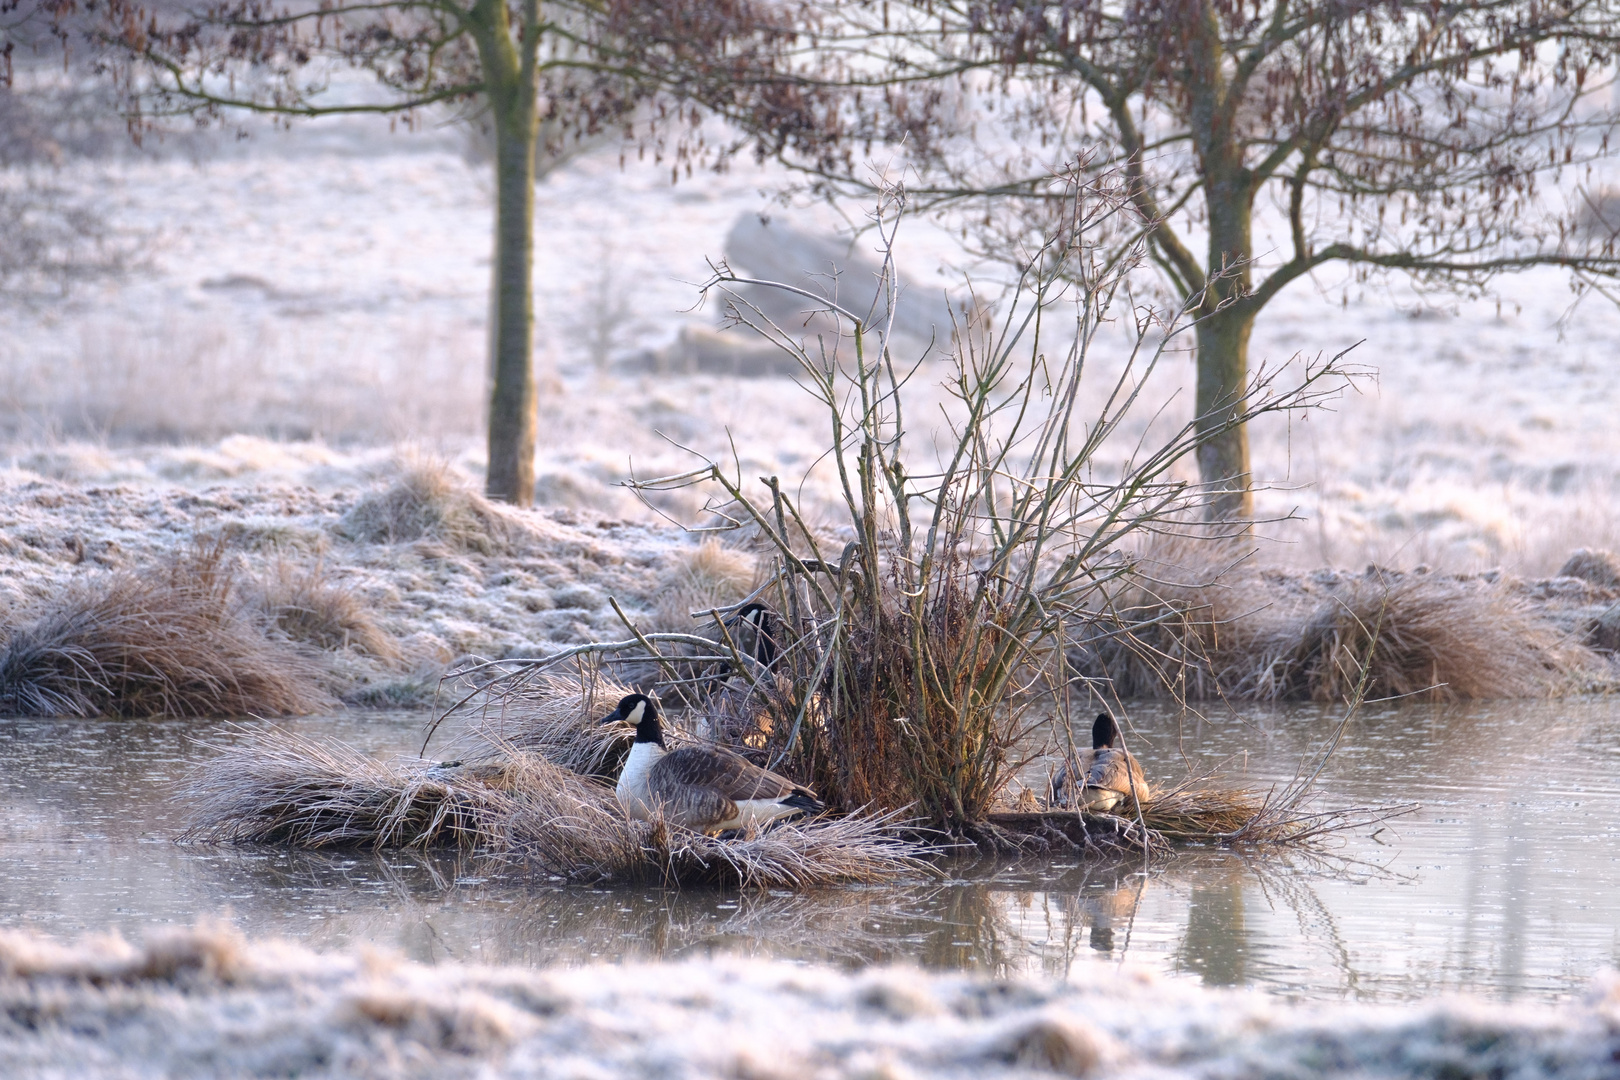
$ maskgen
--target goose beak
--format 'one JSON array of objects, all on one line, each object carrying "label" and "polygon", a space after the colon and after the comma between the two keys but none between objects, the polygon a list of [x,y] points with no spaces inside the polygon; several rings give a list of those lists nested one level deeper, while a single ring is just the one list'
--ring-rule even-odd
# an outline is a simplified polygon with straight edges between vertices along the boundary
[{"label": "goose beak", "polygon": [[617,707],[615,710],[603,718],[598,722],[599,726],[604,726],[623,719],[621,712]]}]

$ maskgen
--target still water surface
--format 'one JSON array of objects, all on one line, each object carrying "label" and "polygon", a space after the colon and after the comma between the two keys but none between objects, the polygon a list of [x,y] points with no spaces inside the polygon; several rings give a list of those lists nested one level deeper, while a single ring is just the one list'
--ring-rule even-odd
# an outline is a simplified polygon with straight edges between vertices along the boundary
[{"label": "still water surface", "polygon": [[[625,957],[677,958],[723,951],[856,965],[880,962],[1084,978],[1088,972],[1128,963],[1221,985],[1241,985],[1312,998],[1405,999],[1459,989],[1497,998],[1552,1000],[1578,992],[1601,966],[1620,966],[1620,699],[1582,699],[1560,702],[1371,706],[1353,721],[1321,780],[1330,799],[1342,805],[1420,801],[1418,814],[1332,842],[1320,854],[1250,855],[1199,849],[1149,863],[951,863],[942,878],[800,895],[588,889],[512,873],[473,859],[396,853],[306,853],[177,845],[186,810],[175,798],[177,783],[195,763],[260,726],[166,722],[0,720],[0,926],[29,927],[68,937],[115,926],[136,937],[148,926],[223,915],[251,934],[286,936],[323,948],[368,941],[425,960],[574,964]],[[1314,707],[1256,708],[1203,720],[1152,703],[1131,709],[1132,743],[1154,780],[1174,780],[1192,764],[1220,763],[1234,782],[1265,785],[1291,776],[1331,732],[1338,714]],[[425,717],[419,713],[351,712],[287,723],[305,734],[331,736],[379,753],[414,752]]]}]

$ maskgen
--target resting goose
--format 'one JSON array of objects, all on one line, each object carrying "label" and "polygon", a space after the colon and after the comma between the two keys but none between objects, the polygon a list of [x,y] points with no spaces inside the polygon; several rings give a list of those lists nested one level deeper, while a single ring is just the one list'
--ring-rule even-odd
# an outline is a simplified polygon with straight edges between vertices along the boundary
[{"label": "resting goose", "polygon": [[[1109,713],[1100,713],[1092,725],[1092,750],[1079,752],[1075,775],[1082,778],[1077,801],[1079,807],[1100,811],[1111,811],[1128,797],[1134,795],[1140,803],[1151,800],[1151,790],[1136,759],[1126,750],[1116,746],[1120,731]],[[1074,797],[1066,790],[1070,785],[1070,765],[1065,762],[1053,784],[1053,803],[1060,805],[1069,804]]]},{"label": "resting goose", "polygon": [[618,780],[616,796],[629,816],[646,821],[657,815],[675,824],[710,834],[762,825],[781,817],[826,809],[812,792],[725,749],[711,746],[685,746],[671,751],[666,747],[656,706],[642,694],[623,697],[616,710],[601,723],[623,720],[636,726],[636,735]]}]

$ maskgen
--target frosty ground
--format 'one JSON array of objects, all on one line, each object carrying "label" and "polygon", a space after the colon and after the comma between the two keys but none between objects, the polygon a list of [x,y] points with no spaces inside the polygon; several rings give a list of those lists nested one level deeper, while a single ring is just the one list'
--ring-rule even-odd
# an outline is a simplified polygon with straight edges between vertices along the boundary
[{"label": "frosty ground", "polygon": [[[330,447],[424,445],[479,473],[491,207],[484,162],[469,159],[459,129],[434,127],[409,135],[359,123],[271,132],[203,156],[72,163],[48,178],[92,201],[128,238],[141,262],[137,273],[83,289],[64,303],[48,296],[0,310],[0,347],[13,464],[70,483],[177,481],[191,486],[251,474],[273,480],[261,451],[235,455],[218,440],[242,433],[308,440]],[[1493,295],[1470,301],[1330,278],[1296,283],[1260,317],[1251,354],[1256,365],[1355,349],[1350,358],[1377,373],[1325,414],[1258,425],[1253,435],[1263,517],[1299,512],[1304,521],[1262,530],[1281,541],[1265,558],[1299,567],[1380,565],[1550,575],[1573,548],[1618,546],[1613,500],[1620,450],[1610,367],[1620,314],[1598,296],[1577,305],[1562,277],[1541,274],[1501,279]],[[698,306],[698,288],[740,216],[755,215],[833,238],[842,220],[826,205],[780,205],[773,195],[793,177],[741,161],[727,174],[670,181],[668,172],[606,150],[556,172],[538,189],[537,351],[548,381],[541,405],[540,501],[637,521],[652,518],[613,483],[691,464],[669,439],[710,454],[741,451],[744,477],[774,473],[795,480],[826,448],[825,423],[791,380],[655,374],[683,331],[713,331],[719,305]],[[898,257],[917,297],[984,284],[996,271],[965,259],[947,231],[920,217],[903,226]],[[1190,357],[1153,376],[1172,423],[1189,408]],[[307,460],[278,475],[308,481]]]},{"label": "frosty ground", "polygon": [[111,937],[64,945],[14,932],[0,934],[0,1067],[18,1079],[89,1074],[109,1078],[248,1076],[441,1077],[729,1077],[906,1078],[1052,1075],[1132,1078],[1489,1076],[1591,1080],[1611,1076],[1620,1045],[1620,990],[1611,975],[1597,981],[1584,999],[1539,1009],[1453,1001],[1395,1008],[1294,1005],[1251,993],[1205,990],[1125,970],[1075,987],[891,969],[852,974],[741,959],[654,966],[630,965],[550,971],[409,963],[373,950],[328,955],[206,928],[158,933],[139,947]]}]

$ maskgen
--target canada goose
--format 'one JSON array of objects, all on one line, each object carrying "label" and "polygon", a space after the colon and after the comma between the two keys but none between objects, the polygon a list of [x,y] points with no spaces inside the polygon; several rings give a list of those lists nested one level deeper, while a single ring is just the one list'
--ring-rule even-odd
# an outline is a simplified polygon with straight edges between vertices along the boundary
[{"label": "canada goose", "polygon": [[706,742],[762,749],[768,744],[779,722],[777,715],[783,699],[792,697],[791,681],[771,670],[778,657],[778,618],[767,605],[755,600],[742,606],[723,621],[736,647],[758,665],[748,673],[733,671],[717,684],[698,723],[698,735]]},{"label": "canada goose", "polygon": [[623,720],[636,726],[635,737],[616,786],[617,799],[631,817],[646,820],[656,815],[681,826],[710,834],[764,824],[781,817],[826,809],[812,792],[729,751],[713,746],[684,746],[671,751],[666,747],[656,706],[645,695],[635,694],[624,697],[614,712],[600,722]]},{"label": "canada goose", "polygon": [[748,628],[743,643],[752,657],[764,668],[771,668],[777,655],[773,613],[765,604],[755,601],[739,609],[728,621],[728,625]]},{"label": "canada goose", "polygon": [[[1077,800],[1081,808],[1109,812],[1133,794],[1140,803],[1151,800],[1151,790],[1136,759],[1126,750],[1115,745],[1119,740],[1119,729],[1110,714],[1101,712],[1094,722],[1092,732],[1092,749],[1078,753],[1075,774],[1083,778]],[[1066,790],[1070,785],[1070,766],[1065,762],[1053,783],[1053,804],[1068,805],[1074,797]]]}]

